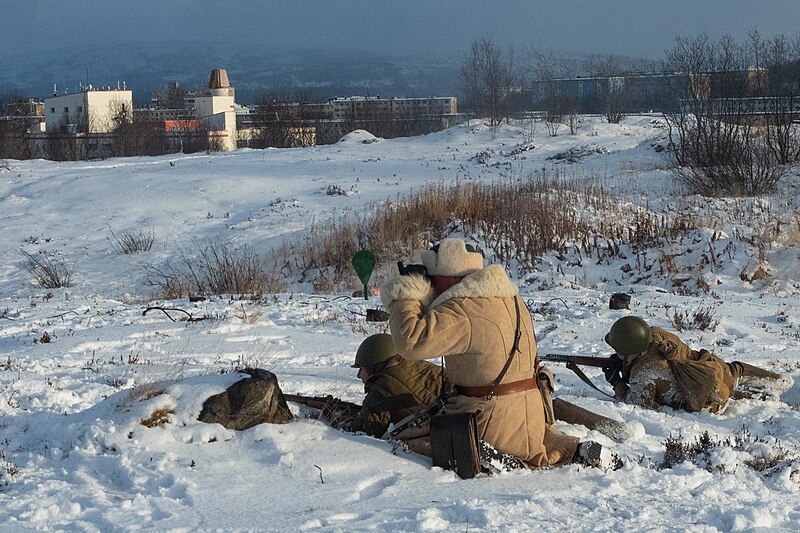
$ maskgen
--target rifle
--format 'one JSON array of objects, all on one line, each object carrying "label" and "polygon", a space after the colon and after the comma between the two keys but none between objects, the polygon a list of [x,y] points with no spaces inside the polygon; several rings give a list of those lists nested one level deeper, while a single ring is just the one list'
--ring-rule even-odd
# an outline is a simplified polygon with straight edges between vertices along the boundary
[{"label": "rifle", "polygon": [[540,361],[548,362],[572,364],[602,368],[622,368],[622,359],[616,354],[610,357],[601,357],[574,355],[558,354],[546,354],[540,356]]},{"label": "rifle", "polygon": [[361,412],[361,406],[357,404],[336,398],[331,395],[316,397],[283,393],[284,400],[300,404],[320,411],[318,419],[331,426],[337,429],[344,427]]},{"label": "rifle", "polygon": [[546,354],[539,357],[541,361],[547,362],[566,363],[566,367],[571,370],[583,381],[592,388],[605,395],[615,400],[615,396],[610,395],[597,387],[578,366],[589,366],[601,368],[605,370],[610,368],[616,371],[621,371],[623,367],[623,359],[616,353],[609,357],[600,357],[557,354]]}]

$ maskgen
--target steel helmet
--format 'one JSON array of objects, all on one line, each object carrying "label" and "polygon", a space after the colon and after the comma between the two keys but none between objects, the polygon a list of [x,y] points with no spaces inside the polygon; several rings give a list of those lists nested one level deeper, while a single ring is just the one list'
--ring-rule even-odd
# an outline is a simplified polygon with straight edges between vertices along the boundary
[{"label": "steel helmet", "polygon": [[395,356],[397,352],[394,346],[391,335],[384,333],[379,333],[367,337],[361,344],[356,352],[355,361],[352,367],[359,368],[365,366],[371,366],[390,359]]},{"label": "steel helmet", "polygon": [[619,355],[626,356],[646,351],[651,339],[651,333],[648,324],[641,318],[634,316],[627,316],[617,320],[612,326],[605,338],[605,342],[611,346]]}]

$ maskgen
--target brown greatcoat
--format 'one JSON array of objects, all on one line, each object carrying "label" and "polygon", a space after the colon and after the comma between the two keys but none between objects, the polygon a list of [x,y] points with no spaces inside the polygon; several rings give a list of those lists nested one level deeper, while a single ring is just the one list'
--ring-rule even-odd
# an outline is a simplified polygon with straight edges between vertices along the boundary
[{"label": "brown greatcoat", "polygon": [[401,360],[398,364],[387,367],[370,377],[365,386],[365,396],[360,413],[353,420],[350,429],[354,431],[362,431],[374,437],[380,437],[384,435],[390,423],[396,423],[404,418],[430,406],[438,400],[442,386],[442,368],[426,361],[415,361]]},{"label": "brown greatcoat", "polygon": [[691,411],[707,410],[716,413],[725,407],[735,385],[735,378],[728,364],[706,350],[694,351],[675,335],[661,328],[651,327],[651,341],[644,353],[625,357],[622,375],[623,381],[615,386],[615,395],[626,402],[648,408],[664,406]]},{"label": "brown greatcoat", "polygon": [[[521,336],[519,349],[501,383],[508,383],[534,377],[538,366],[537,349],[531,317],[519,296],[517,287],[509,278],[501,265],[493,265],[469,275],[437,297],[430,283],[422,276],[399,276],[388,281],[381,289],[381,298],[390,315],[391,335],[399,354],[405,358],[415,360],[445,357],[446,376],[456,386],[489,386],[500,373],[508,358],[514,342],[516,327],[515,297],[519,300]],[[450,413],[477,411],[479,437],[494,446],[498,451],[516,456],[532,467],[570,463],[579,442],[577,438],[564,435],[552,425],[546,425],[542,398],[537,388],[488,399],[457,395],[449,399],[444,411]]]}]

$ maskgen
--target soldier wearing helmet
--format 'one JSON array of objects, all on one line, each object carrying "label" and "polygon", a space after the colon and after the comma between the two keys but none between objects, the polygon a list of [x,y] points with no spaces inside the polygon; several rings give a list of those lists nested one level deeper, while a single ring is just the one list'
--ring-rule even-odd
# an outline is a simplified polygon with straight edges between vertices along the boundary
[{"label": "soldier wearing helmet", "polygon": [[616,397],[628,403],[648,408],[664,406],[691,411],[707,410],[713,413],[721,412],[734,394],[734,388],[738,385],[783,391],[791,385],[791,378],[738,361],[727,363],[707,350],[693,350],[674,334],[658,327],[650,327],[641,317],[627,316],[615,321],[604,340],[621,356],[621,366],[603,369],[606,379],[613,387]]},{"label": "soldier wearing helmet", "polygon": [[357,350],[353,367],[358,369],[357,376],[363,381],[366,395],[363,401],[361,410],[346,429],[354,431],[362,431],[372,436],[379,437],[384,435],[390,423],[394,423],[435,403],[441,394],[443,377],[441,367],[426,361],[408,361],[398,355],[390,335],[384,332],[366,337]]}]

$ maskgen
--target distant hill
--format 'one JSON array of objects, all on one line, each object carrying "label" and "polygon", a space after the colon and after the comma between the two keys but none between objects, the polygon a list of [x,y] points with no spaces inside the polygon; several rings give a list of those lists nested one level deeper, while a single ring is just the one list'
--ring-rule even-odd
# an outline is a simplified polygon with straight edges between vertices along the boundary
[{"label": "distant hill", "polygon": [[386,96],[430,96],[453,95],[457,90],[458,58],[448,57],[378,55],[365,50],[298,50],[282,51],[256,46],[240,46],[219,50],[189,43],[145,44],[126,46],[123,53],[116,47],[86,50],[68,48],[31,52],[24,55],[0,58],[0,93],[15,90],[32,97],[45,97],[51,94],[55,83],[59,92],[80,90],[80,84],[90,83],[96,87],[125,85],[133,90],[136,101],[148,101],[153,90],[165,87],[168,80],[178,80],[185,87],[197,87],[206,85],[211,68],[226,68],[237,93],[237,101],[245,104],[252,103],[258,95],[269,91],[294,92],[302,90],[319,100],[338,95],[367,94]]}]

